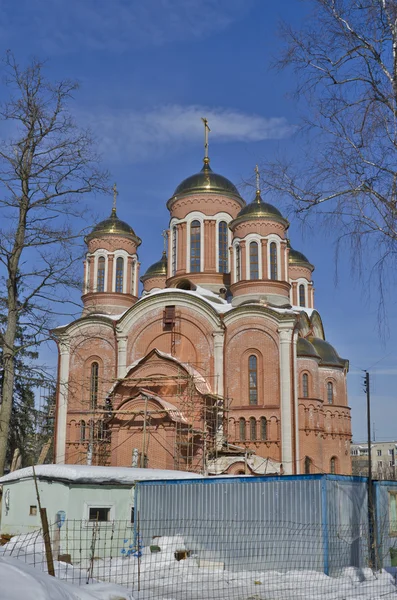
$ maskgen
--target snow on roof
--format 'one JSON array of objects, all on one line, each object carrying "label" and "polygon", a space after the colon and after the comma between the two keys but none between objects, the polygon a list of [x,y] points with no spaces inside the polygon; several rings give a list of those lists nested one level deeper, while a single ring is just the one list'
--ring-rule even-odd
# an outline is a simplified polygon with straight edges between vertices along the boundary
[{"label": "snow on roof", "polygon": [[[77,483],[103,483],[127,485],[133,485],[136,481],[159,480],[174,480],[202,478],[202,475],[184,471],[122,467],[112,467],[80,465],[50,464],[35,466],[36,476],[40,479],[60,480]],[[14,471],[0,478],[0,484],[16,481],[33,477],[33,471],[32,467],[28,467]]]},{"label": "snow on roof", "polygon": [[230,303],[223,299],[213,292],[204,288],[197,286],[195,290],[184,290],[177,288],[154,289],[147,293],[138,300],[137,304],[142,300],[155,295],[167,293],[178,293],[191,295],[204,301],[214,309],[217,313],[222,314],[231,310],[233,307]]}]

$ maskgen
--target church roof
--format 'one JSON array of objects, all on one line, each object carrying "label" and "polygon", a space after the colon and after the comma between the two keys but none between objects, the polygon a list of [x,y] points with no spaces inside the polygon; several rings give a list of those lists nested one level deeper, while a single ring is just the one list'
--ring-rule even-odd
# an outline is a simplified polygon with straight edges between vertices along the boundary
[{"label": "church roof", "polygon": [[143,282],[148,279],[152,277],[158,276],[162,276],[166,277],[167,273],[167,256],[164,250],[161,260],[151,265],[140,279]]},{"label": "church roof", "polygon": [[321,358],[319,354],[312,343],[307,340],[306,338],[300,337],[297,342],[297,357],[306,357],[319,359]]},{"label": "church roof", "polygon": [[238,214],[231,224],[233,226],[239,223],[247,220],[264,219],[268,219],[275,220],[284,224],[286,228],[289,226],[288,220],[284,218],[279,210],[274,206],[263,201],[259,190],[257,190],[254,200],[243,208]]},{"label": "church roof", "polygon": [[110,217],[98,223],[86,237],[86,241],[102,235],[121,235],[133,238],[137,245],[140,245],[141,241],[139,237],[135,233],[133,229],[130,225],[118,218],[115,207],[114,209],[113,207]]},{"label": "church roof", "polygon": [[307,339],[314,347],[317,352],[321,358],[321,364],[334,367],[341,367],[348,368],[348,361],[340,357],[337,352],[335,348],[328,342],[320,338],[310,336]]},{"label": "church roof", "polygon": [[290,247],[289,256],[289,264],[292,265],[309,267],[312,272],[314,269],[314,267],[303,253],[300,252],[293,249],[290,245],[289,241],[288,240],[289,249]]},{"label": "church roof", "polygon": [[244,206],[245,202],[241,197],[235,185],[225,177],[219,174],[213,172],[209,164],[209,160],[207,157],[204,161],[204,165],[201,171],[184,179],[177,187],[171,199],[168,201],[167,205],[169,208],[169,203],[182,196],[200,193],[218,193],[222,195],[230,196],[238,200],[241,205]]}]

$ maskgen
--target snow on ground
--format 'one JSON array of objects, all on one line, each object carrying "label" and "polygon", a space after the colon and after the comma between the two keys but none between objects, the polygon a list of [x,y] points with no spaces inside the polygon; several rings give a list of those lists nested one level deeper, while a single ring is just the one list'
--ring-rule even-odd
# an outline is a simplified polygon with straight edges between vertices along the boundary
[{"label": "snow on ground", "polygon": [[175,552],[185,550],[185,541],[182,536],[154,538],[152,543],[160,548],[160,552],[151,552],[149,547],[143,548],[140,557],[132,555],[124,557],[97,559],[72,566],[55,561],[56,576],[65,581],[54,580],[47,575],[43,551],[43,542],[36,534],[36,542],[33,546],[33,534],[17,536],[0,549],[0,600],[86,600],[95,598],[103,600],[129,599],[138,600],[397,600],[397,590],[395,578],[385,571],[375,574],[369,569],[346,568],[336,577],[329,577],[320,572],[291,570],[287,572],[267,571],[242,571],[237,562],[234,569],[225,570],[220,562],[205,561],[201,566],[197,557],[191,556],[178,562],[175,558]]},{"label": "snow on ground", "polygon": [[135,599],[127,589],[114,585],[101,583],[88,586],[79,586],[59,580],[44,573],[32,566],[27,564],[20,560],[9,557],[1,557],[0,562],[0,600],[7,600],[129,600]]}]

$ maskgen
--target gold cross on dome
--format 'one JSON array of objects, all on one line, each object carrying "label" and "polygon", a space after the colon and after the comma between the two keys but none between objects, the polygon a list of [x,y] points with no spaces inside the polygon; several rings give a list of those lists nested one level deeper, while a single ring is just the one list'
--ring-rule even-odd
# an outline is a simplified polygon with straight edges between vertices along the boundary
[{"label": "gold cross on dome", "polygon": [[116,183],[114,183],[113,188],[113,211],[116,211],[117,196],[118,196],[117,186]]},{"label": "gold cross on dome", "polygon": [[203,120],[204,126],[204,143],[205,155],[205,159],[204,157],[205,162],[208,162],[208,133],[211,131],[208,124],[208,120],[205,118],[201,117],[202,122]]},{"label": "gold cross on dome", "polygon": [[257,164],[255,168],[256,178],[256,190],[259,194],[260,190],[260,178],[258,165]]},{"label": "gold cross on dome", "polygon": [[164,247],[163,250],[164,253],[168,252],[167,251],[168,232],[167,230],[163,230],[162,234]]}]

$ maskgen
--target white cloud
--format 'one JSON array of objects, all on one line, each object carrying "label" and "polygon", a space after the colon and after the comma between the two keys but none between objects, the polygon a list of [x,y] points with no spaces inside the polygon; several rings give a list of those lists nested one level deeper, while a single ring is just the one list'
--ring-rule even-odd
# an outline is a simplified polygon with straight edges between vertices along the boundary
[{"label": "white cloud", "polygon": [[98,50],[122,51],[126,49],[153,45],[158,46],[173,41],[200,39],[227,28],[249,10],[255,0],[67,0],[50,0],[39,2],[28,0],[2,0],[2,22],[1,31],[4,42],[13,44],[16,38],[29,39],[32,45],[50,52],[76,52],[83,48]]},{"label": "white cloud", "polygon": [[128,111],[109,112],[105,110],[87,114],[80,115],[80,120],[89,125],[96,135],[101,150],[108,160],[133,162],[144,160],[148,157],[178,150],[181,146],[191,143],[200,143],[203,137],[203,125],[200,117],[207,117],[211,129],[210,138],[210,145],[219,142],[253,142],[271,139],[280,139],[291,135],[294,129],[283,117],[266,117],[255,114],[250,114],[228,108],[211,108],[203,106],[190,106],[169,105],[142,112],[132,110]]}]

